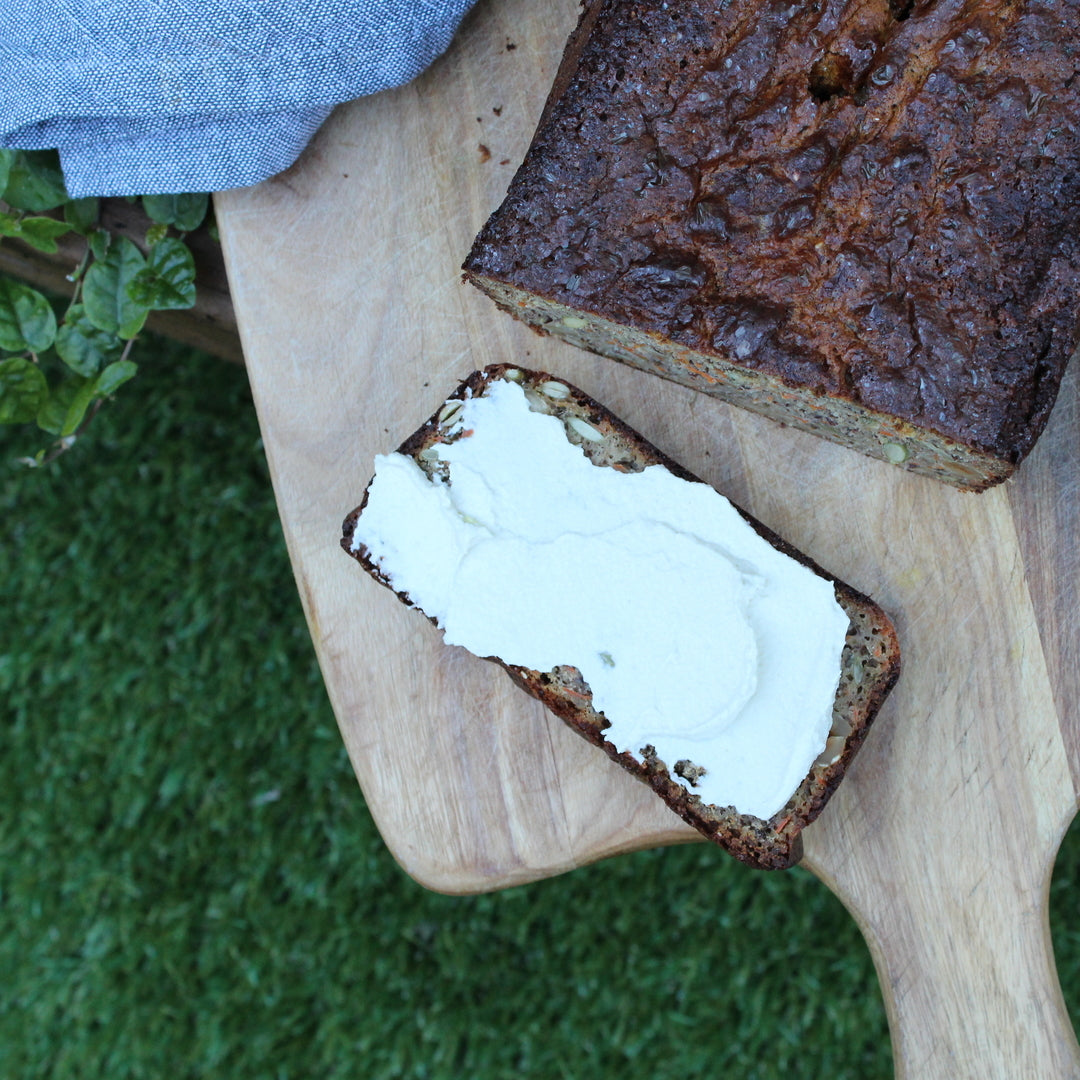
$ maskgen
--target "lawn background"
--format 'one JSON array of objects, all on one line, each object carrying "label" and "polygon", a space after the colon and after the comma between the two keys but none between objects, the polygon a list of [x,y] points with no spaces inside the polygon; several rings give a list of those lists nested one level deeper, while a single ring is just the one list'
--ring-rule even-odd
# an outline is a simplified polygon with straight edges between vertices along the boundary
[{"label": "lawn background", "polygon": [[[0,429],[0,1076],[7,1078],[456,1078],[568,1077],[885,1080],[893,1075],[882,1001],[867,949],[843,907],[808,872],[756,873],[704,844],[624,856],[551,880],[489,896],[454,899],[425,891],[400,872],[374,830],[336,730],[295,593],[243,369],[149,337],[135,351],[143,370],[96,419],[83,440],[47,470],[30,471],[12,462],[42,444],[30,429]],[[1051,914],[1060,972],[1074,1020],[1080,999],[1080,944],[1073,896],[1080,865],[1080,829],[1065,840],[1054,881]]]}]

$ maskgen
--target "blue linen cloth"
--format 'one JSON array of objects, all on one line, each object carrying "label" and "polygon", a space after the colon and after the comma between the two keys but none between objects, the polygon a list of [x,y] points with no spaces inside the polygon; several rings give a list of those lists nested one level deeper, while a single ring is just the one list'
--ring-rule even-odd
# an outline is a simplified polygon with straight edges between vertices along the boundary
[{"label": "blue linen cloth", "polygon": [[290,166],[336,104],[411,81],[445,50],[472,0],[83,0],[0,0],[0,146],[12,149],[57,149],[71,197],[214,191],[256,183]]}]

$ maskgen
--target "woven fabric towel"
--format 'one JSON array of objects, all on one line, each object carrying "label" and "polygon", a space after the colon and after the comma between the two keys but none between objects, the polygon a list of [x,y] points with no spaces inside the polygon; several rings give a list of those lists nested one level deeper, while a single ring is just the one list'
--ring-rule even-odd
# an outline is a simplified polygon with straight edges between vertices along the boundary
[{"label": "woven fabric towel", "polygon": [[255,183],[289,166],[336,104],[410,81],[446,49],[471,0],[0,0],[0,146],[15,149],[58,149],[71,197],[213,191]]}]

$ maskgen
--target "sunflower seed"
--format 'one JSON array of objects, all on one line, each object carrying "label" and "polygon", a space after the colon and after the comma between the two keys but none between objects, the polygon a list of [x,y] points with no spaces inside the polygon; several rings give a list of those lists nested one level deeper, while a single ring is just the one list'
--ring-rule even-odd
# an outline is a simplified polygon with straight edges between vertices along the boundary
[{"label": "sunflower seed", "polygon": [[440,426],[447,427],[451,426],[460,419],[464,406],[464,402],[460,400],[450,400],[445,403],[439,413],[438,420]]},{"label": "sunflower seed", "polygon": [[566,422],[568,427],[581,438],[593,442],[598,442],[603,440],[604,436],[602,432],[590,424],[578,417],[569,417]]},{"label": "sunflower seed", "polygon": [[569,395],[569,389],[565,384],[552,380],[540,383],[539,390],[548,397],[557,400],[565,400]]}]

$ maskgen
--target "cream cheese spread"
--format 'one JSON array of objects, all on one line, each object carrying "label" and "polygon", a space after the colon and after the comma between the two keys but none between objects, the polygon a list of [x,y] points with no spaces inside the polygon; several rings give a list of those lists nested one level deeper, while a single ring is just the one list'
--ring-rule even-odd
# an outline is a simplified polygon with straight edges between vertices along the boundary
[{"label": "cream cheese spread", "polygon": [[[848,623],[831,584],[762,539],[721,494],[704,484],[683,480],[659,464],[631,474],[592,464],[556,416],[534,411],[517,383],[501,379],[465,402],[452,423],[458,437],[437,446],[439,467],[431,479],[410,456],[381,455],[353,539],[354,551],[363,545],[386,579],[442,628],[447,642],[541,672],[563,664],[578,667],[593,693],[593,705],[610,723],[604,737],[639,758],[650,744],[677,780],[708,803],[767,818],[783,808],[826,745]],[[675,776],[674,765],[684,760],[694,763],[693,780]]]}]

